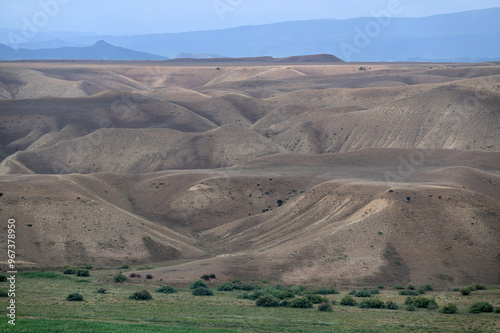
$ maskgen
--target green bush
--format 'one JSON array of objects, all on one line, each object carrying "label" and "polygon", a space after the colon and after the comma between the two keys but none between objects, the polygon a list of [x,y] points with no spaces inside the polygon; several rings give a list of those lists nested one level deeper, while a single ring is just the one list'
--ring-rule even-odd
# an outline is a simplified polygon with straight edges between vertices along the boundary
[{"label": "green bush", "polygon": [[277,298],[282,300],[285,299],[290,298],[294,298],[295,296],[295,294],[289,291],[279,291],[272,294]]},{"label": "green bush", "polygon": [[410,284],[410,285],[407,286],[407,289],[411,290],[415,290],[415,286],[414,286]]},{"label": "green bush", "polygon": [[486,287],[486,285],[482,284],[475,284],[475,289],[478,290],[484,290],[488,289]]},{"label": "green bush", "polygon": [[190,289],[207,288],[209,287],[206,284],[200,280],[198,280],[192,284],[189,288]]},{"label": "green bush", "polygon": [[224,283],[220,284],[217,288],[218,291],[233,291],[234,289],[234,284],[229,282]]},{"label": "green bush", "polygon": [[107,289],[103,288],[99,288],[97,291],[98,293],[105,294],[107,293]]},{"label": "green bush", "polygon": [[408,306],[407,304],[406,310],[409,311],[414,311],[416,310],[416,306],[413,304],[409,304]]},{"label": "green bush", "polygon": [[146,277],[146,279],[153,279],[153,275],[149,274],[147,274]]},{"label": "green bush", "polygon": [[163,286],[155,290],[157,291],[155,292],[168,294],[173,293],[177,293],[177,290],[174,288],[170,286]]},{"label": "green bush", "polygon": [[115,275],[114,274],[113,281],[116,283],[122,283],[126,281],[127,279],[127,277],[122,273],[120,272]]},{"label": "green bush", "polygon": [[233,289],[238,290],[247,291],[251,291],[255,289],[255,287],[249,284],[245,283],[240,283],[242,284],[233,284]]},{"label": "green bush", "polygon": [[341,300],[340,305],[347,306],[355,306],[357,305],[357,301],[350,295],[347,295]]},{"label": "green bush", "polygon": [[71,293],[73,294],[69,294],[66,298],[67,301],[83,301],[84,299],[82,295],[77,293]]},{"label": "green bush", "polygon": [[328,295],[329,294],[338,294],[340,293],[333,288],[321,287],[316,291],[316,294]]},{"label": "green bush", "polygon": [[292,308],[313,308],[313,304],[309,299],[305,298],[296,298],[288,302],[290,303],[287,305]]},{"label": "green bush", "polygon": [[407,297],[404,304],[409,305],[413,304],[418,308],[426,308],[430,310],[433,310],[438,308],[437,304],[434,299],[421,297]]},{"label": "green bush", "polygon": [[129,299],[138,300],[150,300],[153,298],[149,291],[145,290],[141,290],[141,291],[134,292],[130,297],[129,295]]},{"label": "green bush", "polygon": [[204,287],[200,287],[193,290],[192,294],[196,296],[213,296],[213,292],[210,288]]},{"label": "green bush", "polygon": [[88,270],[84,269],[79,269],[77,270],[76,271],[76,276],[85,277],[91,276],[90,275],[90,274]]},{"label": "green bush", "polygon": [[387,301],[386,304],[386,308],[390,310],[398,310],[399,308],[399,307],[395,302],[391,301]]},{"label": "green bush", "polygon": [[123,264],[125,265],[123,265],[119,268],[124,269],[129,269],[129,265]]},{"label": "green bush", "polygon": [[426,294],[427,290],[423,287],[419,287],[417,291],[419,295],[420,294]]},{"label": "green bush", "polygon": [[324,297],[317,295],[307,295],[306,298],[314,304],[328,303],[328,300]]},{"label": "green bush", "polygon": [[471,288],[467,287],[460,289],[460,293],[465,296],[468,296],[473,290]]},{"label": "green bush", "polygon": [[349,291],[349,295],[352,295],[356,297],[370,297],[374,294],[378,294],[379,292],[379,290],[378,289],[374,289],[370,290],[365,288],[359,291],[353,290],[350,293]]},{"label": "green bush", "polygon": [[475,303],[469,308],[469,312],[475,314],[483,312],[494,312],[494,308],[490,303],[484,302],[477,302],[479,303]]},{"label": "green bush", "polygon": [[441,312],[445,314],[454,314],[458,312],[458,308],[457,305],[453,304],[454,303],[449,303],[441,309]]},{"label": "green bush", "polygon": [[318,309],[319,311],[330,312],[332,311],[332,307],[329,303],[325,302],[321,303],[318,307]]},{"label": "green bush", "polygon": [[6,282],[7,280],[7,276],[3,274],[0,274],[0,282]]},{"label": "green bush", "polygon": [[415,291],[409,290],[403,290],[399,292],[399,295],[406,296],[416,296],[420,295],[420,293]]},{"label": "green bush", "polygon": [[433,289],[433,287],[429,284],[427,284],[422,286],[418,289],[422,289],[426,291],[432,291]]},{"label": "green bush", "polygon": [[264,295],[259,297],[258,298],[256,301],[256,305],[260,307],[276,307],[280,306],[280,302],[275,297],[268,295]]},{"label": "green bush", "polygon": [[399,285],[395,285],[394,288],[395,289],[400,290],[405,289],[403,286]]},{"label": "green bush", "polygon": [[63,274],[76,274],[76,270],[73,267],[69,266],[64,266],[62,269]]},{"label": "green bush", "polygon": [[0,297],[8,297],[8,292],[5,290],[0,290]]},{"label": "green bush", "polygon": [[371,299],[366,299],[362,301],[361,302],[359,305],[360,308],[364,308],[368,309],[373,308],[377,308],[381,309],[385,308],[385,306],[384,302],[379,299],[373,298]]}]

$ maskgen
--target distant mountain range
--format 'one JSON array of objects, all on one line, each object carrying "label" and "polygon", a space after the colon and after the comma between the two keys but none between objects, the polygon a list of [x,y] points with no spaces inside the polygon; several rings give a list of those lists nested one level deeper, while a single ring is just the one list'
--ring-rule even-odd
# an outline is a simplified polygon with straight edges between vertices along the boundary
[{"label": "distant mountain range", "polygon": [[101,40],[90,46],[86,47],[70,47],[50,48],[34,50],[26,49],[22,48],[16,49],[0,44],[0,60],[24,60],[47,59],[52,59],[56,60],[61,59],[98,60],[167,60],[168,58],[148,53],[135,51],[121,47],[114,46],[102,40]]},{"label": "distant mountain range", "polygon": [[[102,47],[99,59],[122,60],[155,60],[180,57],[195,58],[232,57],[253,57],[270,56],[279,58],[302,54],[333,54],[346,61],[455,61],[466,62],[500,60],[500,43],[496,43],[500,30],[500,8],[488,9],[441,15],[422,18],[379,18],[371,17],[343,20],[330,19],[288,22],[211,31],[123,36],[106,36],[93,34],[71,33],[41,33],[33,38],[29,43],[20,45],[9,45],[10,36],[22,36],[23,31],[10,31],[0,28],[0,43],[13,47],[23,47],[14,54],[22,57],[45,59],[78,58],[73,54],[84,50],[75,50],[74,46],[86,46],[101,40],[123,48],[145,52],[140,55],[124,54],[120,51],[108,47],[107,55],[104,45],[95,44]],[[11,51],[1,47],[0,52],[1,59],[11,59],[5,55],[13,56]],[[51,47],[59,48],[57,52],[49,51]],[[28,50],[42,46],[44,49]],[[87,48],[88,53],[93,53],[91,49]]]}]

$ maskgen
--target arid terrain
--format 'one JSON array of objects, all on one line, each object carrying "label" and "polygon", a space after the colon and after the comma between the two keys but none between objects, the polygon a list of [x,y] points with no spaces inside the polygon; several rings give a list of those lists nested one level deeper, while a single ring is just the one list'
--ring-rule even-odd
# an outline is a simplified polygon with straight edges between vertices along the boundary
[{"label": "arid terrain", "polygon": [[[316,284],[335,283],[342,285],[429,283],[440,286],[474,283],[500,284],[500,63],[463,64],[395,63],[327,63],[307,62],[307,57],[291,63],[233,62],[10,62],[0,63],[0,215],[3,222],[12,217],[17,221],[17,259],[24,268],[56,268],[67,264],[118,267],[124,264],[156,267],[143,273],[174,283],[190,282],[204,274],[216,274],[219,279],[268,279],[288,284]],[[4,222],[0,247],[6,250],[7,230]]]}]

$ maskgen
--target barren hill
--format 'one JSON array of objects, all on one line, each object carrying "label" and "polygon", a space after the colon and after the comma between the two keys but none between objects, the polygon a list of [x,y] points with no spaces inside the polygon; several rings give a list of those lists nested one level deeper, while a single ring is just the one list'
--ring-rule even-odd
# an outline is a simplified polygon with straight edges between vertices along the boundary
[{"label": "barren hill", "polygon": [[470,65],[450,64],[305,64],[307,59],[297,58],[297,64],[259,63],[218,64],[82,63],[4,63],[0,69],[1,216],[19,221],[20,243],[23,251],[19,258],[31,267],[89,264],[104,265],[157,263],[153,275],[166,281],[190,281],[209,271],[222,279],[265,278],[284,283],[316,284],[336,282],[342,285],[429,283],[437,285],[466,284],[470,282],[499,283],[498,240],[500,236],[500,67],[495,63]]}]

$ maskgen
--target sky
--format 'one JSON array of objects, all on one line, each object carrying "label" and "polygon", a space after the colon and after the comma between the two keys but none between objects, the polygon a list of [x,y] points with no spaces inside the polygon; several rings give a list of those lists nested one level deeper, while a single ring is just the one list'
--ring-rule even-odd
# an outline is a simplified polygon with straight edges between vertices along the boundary
[{"label": "sky", "polygon": [[222,29],[246,25],[254,25],[298,20],[321,19],[343,19],[376,15],[385,10],[393,9],[393,16],[404,17],[418,17],[496,7],[500,7],[500,0],[346,0],[207,0],[140,0],[134,1],[110,0],[0,0],[0,29],[21,30],[32,24],[40,31],[94,32],[103,35],[129,35],[153,33],[168,33]]}]

